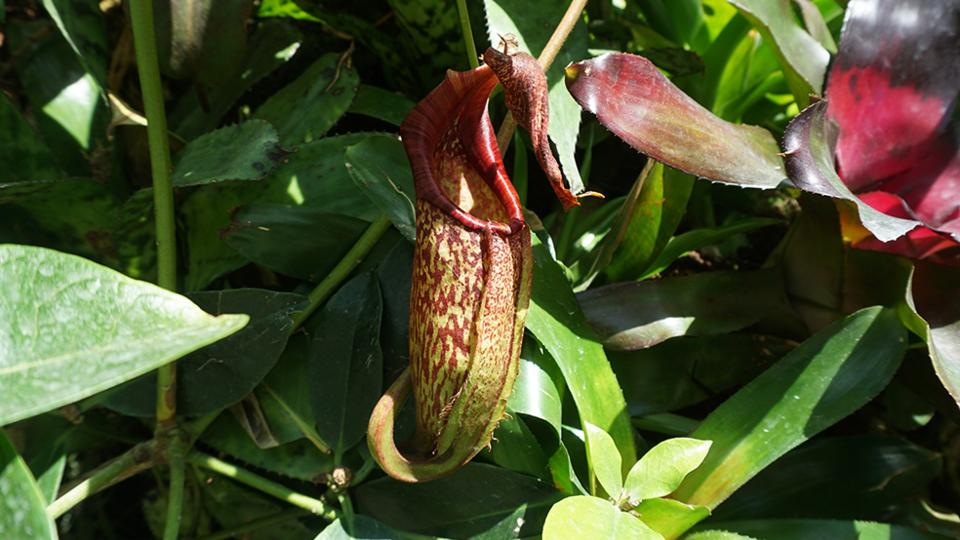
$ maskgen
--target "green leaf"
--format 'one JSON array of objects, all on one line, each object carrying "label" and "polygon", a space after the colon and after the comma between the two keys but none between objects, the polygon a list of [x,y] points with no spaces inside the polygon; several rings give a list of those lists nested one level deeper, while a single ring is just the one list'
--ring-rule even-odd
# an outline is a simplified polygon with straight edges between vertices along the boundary
[{"label": "green leaf", "polygon": [[0,395],[0,425],[7,424],[78,400],[114,386],[236,332],[246,324],[248,317],[241,315],[210,316],[185,298],[147,283],[136,281],[84,259],[41,248],[3,244],[0,248],[0,296],[6,300],[0,305],[0,326],[9,330],[0,336]]},{"label": "green leaf", "polygon": [[738,490],[716,510],[714,518],[725,521],[742,519],[783,517],[812,518],[867,519],[884,520],[905,507],[914,497],[922,496],[930,482],[941,473],[942,458],[937,454],[900,438],[877,435],[858,435],[815,439],[786,454]]},{"label": "green leaf", "polygon": [[153,5],[158,60],[165,74],[175,79],[194,78],[205,85],[215,85],[236,69],[245,50],[247,31],[246,24],[252,9],[253,0],[157,0]]},{"label": "green leaf", "polygon": [[414,102],[402,95],[376,86],[361,84],[358,88],[357,93],[347,112],[371,117],[399,127],[403,120],[414,106]]},{"label": "green leaf", "polygon": [[956,300],[960,294],[960,275],[954,268],[920,261],[916,263],[909,290],[908,300],[912,308],[923,320],[927,329],[927,343],[935,370],[942,383],[956,402],[960,405],[960,306]]},{"label": "green leaf", "polygon": [[807,105],[809,93],[820,94],[830,56],[827,50],[802,28],[793,13],[790,0],[730,0],[759,31],[766,41],[773,43],[784,68],[789,74],[788,79],[798,102],[802,106]]},{"label": "green leaf", "polygon": [[285,275],[309,281],[318,282],[334,268],[362,234],[369,224],[361,220],[312,208],[271,204],[253,204],[241,207],[235,213],[231,224],[223,236],[225,242],[248,260]]},{"label": "green leaf", "polygon": [[652,346],[677,336],[693,336],[716,335],[738,330],[763,322],[772,327],[789,331],[798,329],[798,325],[783,291],[782,274],[775,270],[756,270],[700,273],[687,276],[640,282],[627,282],[591,289],[578,296],[584,313],[607,347],[614,350],[634,350]]},{"label": "green leaf", "polygon": [[406,239],[412,242],[415,238],[414,193],[413,180],[408,160],[401,143],[395,136],[377,136],[368,138],[361,142],[346,149],[345,156],[346,167],[355,183],[391,221]]},{"label": "green leaf", "polygon": [[527,329],[540,341],[557,363],[575,402],[582,422],[589,422],[606,431],[614,439],[624,464],[636,462],[636,452],[633,433],[622,392],[603,351],[602,345],[596,340],[558,263],[552,259],[546,246],[534,235],[533,242],[535,279],[526,324]]},{"label": "green leaf", "polygon": [[[252,391],[276,363],[285,346],[293,325],[291,315],[304,305],[304,296],[261,289],[231,289],[227,290],[194,293],[188,296],[200,307],[213,314],[245,313],[251,321],[243,329],[228,338],[189,354],[178,362],[177,401],[177,413],[187,416],[201,416],[238,402]],[[151,373],[106,396],[105,405],[129,415],[152,416],[156,409],[156,373]]]},{"label": "green leaf", "polygon": [[92,76],[101,92],[105,94],[107,87],[107,67],[109,50],[105,20],[96,0],[43,0],[44,7],[51,17],[87,72]]},{"label": "green leaf", "polygon": [[285,157],[287,153],[279,147],[277,131],[267,122],[259,120],[251,120],[246,122],[222,128],[202,136],[187,144],[178,156],[172,175],[173,185],[179,187],[207,184],[229,180],[259,180],[271,172]]},{"label": "green leaf", "polygon": [[609,502],[596,497],[584,496],[575,496],[566,498],[554,505],[544,524],[543,537],[552,540],[663,540],[663,536],[651,529],[636,517],[621,511]]},{"label": "green leaf", "polygon": [[642,416],[680,409],[720,395],[751,380],[774,362],[794,348],[796,344],[786,339],[763,335],[734,333],[702,337],[684,336],[673,338],[649,348],[632,351],[609,351],[608,355],[615,374],[620,381],[632,416]]},{"label": "green leaf", "polygon": [[538,532],[549,508],[560,498],[560,494],[539,480],[498,467],[474,462],[468,464],[450,476],[426,483],[408,484],[386,477],[361,484],[354,492],[359,511],[399,530],[442,536],[465,537],[483,532],[512,514],[521,506],[526,505],[521,536],[529,536]]},{"label": "green leaf", "polygon": [[677,538],[684,532],[710,515],[710,511],[706,507],[689,505],[670,499],[655,498],[643,501],[635,510],[639,518],[648,526],[666,538]]},{"label": "green leaf", "polygon": [[629,505],[634,506],[645,500],[666,496],[676,490],[686,476],[702,464],[711,446],[711,441],[688,438],[672,438],[659,443],[642,456],[628,473],[624,487],[624,496]]},{"label": "green leaf", "polygon": [[363,539],[374,540],[399,540],[404,537],[388,527],[373,519],[362,515],[355,515],[350,518],[349,532],[343,518],[338,519],[325,527],[321,533],[316,536],[314,540],[344,540]]},{"label": "green leaf", "polygon": [[378,282],[374,274],[361,274],[342,286],[308,325],[313,334],[310,349],[310,379],[313,383],[313,409],[319,435],[331,445],[335,453],[341,454],[363,439],[369,417],[381,393],[382,387],[382,355],[379,340],[382,306]]},{"label": "green leaf", "polygon": [[26,540],[57,539],[57,531],[52,519],[46,514],[46,501],[33,476],[23,459],[19,455],[4,432],[0,429],[0,494],[4,494],[0,499],[0,537],[12,540]]},{"label": "green leaf", "polygon": [[327,476],[334,468],[333,456],[323,453],[315,446],[308,441],[303,439],[267,449],[260,448],[234,418],[228,413],[224,413],[202,434],[201,440],[218,451],[223,452],[249,465],[291,478],[312,482],[325,481]]},{"label": "green leaf", "polygon": [[329,452],[329,445],[317,434],[311,404],[314,389],[309,376],[309,349],[311,337],[306,329],[291,336],[283,353],[277,364],[256,389],[256,396],[275,440],[281,444],[297,440],[306,437],[321,451]]},{"label": "green leaf", "polygon": [[483,453],[497,465],[530,476],[549,480],[548,457],[536,437],[524,421],[512,411],[508,409],[507,414],[496,427],[489,451]]},{"label": "green leaf", "polygon": [[673,497],[683,502],[714,508],[765,467],[794,447],[858,409],[880,392],[887,384],[899,365],[906,347],[905,331],[893,310],[874,307],[859,311],[817,333],[713,411],[691,437],[712,441],[713,445],[703,465],[687,477]]},{"label": "green leaf", "polygon": [[588,421],[584,421],[587,453],[591,469],[596,476],[607,495],[614,500],[619,497],[623,488],[622,465],[621,457],[617,447],[612,438],[603,430]]},{"label": "green leaf", "polygon": [[[198,471],[195,485],[202,487],[202,510],[209,514],[222,529],[229,529],[247,524],[252,521],[271,517],[290,508],[284,502],[271,498],[259,492],[236,483],[222,476]],[[289,519],[244,534],[244,540],[311,540],[315,535],[316,528],[305,526],[301,521]]]},{"label": "green leaf", "polygon": [[693,177],[658,163],[654,167],[644,182],[633,203],[625,203],[622,212],[628,213],[620,218],[624,230],[623,239],[606,269],[606,275],[610,281],[617,281],[630,277],[635,277],[647,270],[669,241],[685,213],[687,202],[693,187]]},{"label": "green leaf", "polygon": [[52,24],[44,18],[5,27],[5,42],[8,38],[11,49],[17,49],[17,61],[13,64],[19,76],[23,98],[29,101],[37,127],[54,155],[54,162],[71,175],[79,177],[91,176],[92,171],[89,156],[97,145],[107,146],[105,127],[109,119],[109,111],[93,76],[89,75]]},{"label": "green leaf", "polygon": [[191,140],[215,128],[241,97],[256,83],[293,58],[301,45],[303,37],[297,29],[285,21],[263,21],[253,32],[243,57],[231,72],[225,74],[223,65],[217,69],[222,73],[213,86],[203,86],[204,102],[199,91],[182,93],[169,112],[169,123],[173,132],[186,139]]},{"label": "green leaf", "polygon": [[332,127],[347,110],[357,91],[359,79],[355,70],[337,54],[324,55],[308,67],[299,77],[272,96],[256,110],[254,117],[266,120],[276,127],[283,145],[294,145],[319,139]]},{"label": "green leaf", "polygon": [[782,225],[783,221],[767,218],[749,218],[741,221],[710,228],[700,228],[689,231],[669,239],[665,246],[651,265],[642,272],[640,279],[644,279],[659,273],[666,269],[670,264],[687,253],[705,247],[718,244],[736,235],[754,231],[767,226]]},{"label": "green leaf", "polygon": [[706,530],[696,532],[683,536],[683,540],[761,540],[750,536],[743,535],[732,532],[720,530]]},{"label": "green leaf", "polygon": [[[2,144],[0,144],[0,188],[9,182],[36,180],[52,180],[61,178],[64,174],[58,167],[51,151],[21,115],[5,93],[0,93],[0,125],[2,136]],[[1,188],[0,197],[4,194]]]},{"label": "green leaf", "polygon": [[[589,40],[586,26],[579,17],[547,73],[549,96],[550,119],[548,130],[550,138],[556,146],[560,164],[570,189],[576,194],[584,191],[584,186],[575,157],[576,144],[580,128],[581,108],[564,88],[564,66],[588,56],[587,48]],[[568,6],[566,0],[541,0],[533,10],[525,0],[484,0],[490,47],[500,47],[500,36],[514,35],[518,42],[518,49],[537,56],[545,46]]]},{"label": "green leaf", "polygon": [[[745,535],[749,538],[785,540],[821,540],[825,539],[838,540],[946,540],[946,537],[901,526],[881,523],[862,521],[779,519],[777,520],[759,520],[710,523],[710,528]],[[726,536],[710,536],[714,531],[696,532],[685,538],[689,540],[727,540]],[[731,538],[743,538],[735,536]]]}]

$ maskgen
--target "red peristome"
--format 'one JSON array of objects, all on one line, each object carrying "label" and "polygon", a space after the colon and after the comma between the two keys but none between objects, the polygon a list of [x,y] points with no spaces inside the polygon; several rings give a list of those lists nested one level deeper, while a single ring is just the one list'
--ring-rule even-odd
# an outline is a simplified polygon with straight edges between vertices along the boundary
[{"label": "red peristome", "polygon": [[448,71],[445,80],[412,110],[401,125],[400,132],[413,172],[417,197],[427,201],[472,229],[479,230],[489,228],[503,234],[514,233],[523,226],[523,218],[519,198],[506,173],[487,108],[488,97],[498,81],[488,65],[464,72]]},{"label": "red peristome", "polygon": [[836,147],[838,170],[847,185],[854,191],[866,188],[874,183],[917,166],[927,159],[940,133],[943,117],[949,105],[935,95],[923,93],[914,87],[905,85],[893,86],[888,72],[871,67],[854,66],[847,69],[834,68],[827,88],[829,117],[837,123],[840,129]]}]

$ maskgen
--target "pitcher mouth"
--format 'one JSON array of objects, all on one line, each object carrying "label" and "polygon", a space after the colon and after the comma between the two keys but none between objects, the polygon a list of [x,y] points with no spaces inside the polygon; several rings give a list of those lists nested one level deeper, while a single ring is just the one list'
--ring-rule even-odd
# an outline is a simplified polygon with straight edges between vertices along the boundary
[{"label": "pitcher mouth", "polygon": [[[498,80],[489,66],[484,65],[466,72],[448,71],[445,80],[412,110],[401,125],[400,132],[414,175],[417,197],[430,203],[468,228],[475,230],[490,230],[501,235],[511,235],[525,227],[521,204],[503,164],[487,109],[487,101]],[[473,207],[465,208],[457,203],[465,201],[473,203]],[[460,187],[460,202],[454,199],[458,183]]]}]

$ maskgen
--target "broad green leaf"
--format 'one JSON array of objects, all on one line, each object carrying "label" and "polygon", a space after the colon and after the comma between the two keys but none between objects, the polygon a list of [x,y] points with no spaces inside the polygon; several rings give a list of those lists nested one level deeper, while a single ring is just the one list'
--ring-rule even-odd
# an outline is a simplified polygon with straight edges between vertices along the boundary
[{"label": "broad green leaf", "polygon": [[340,55],[331,53],[324,55],[308,67],[299,77],[272,96],[256,110],[254,117],[266,120],[275,126],[282,145],[294,145],[319,139],[332,127],[347,110],[356,93],[359,80],[356,72],[349,62],[344,62]]},{"label": "broad green leaf", "polygon": [[[239,484],[225,477],[196,469],[191,469],[197,471],[195,485],[202,487],[202,509],[211,516],[221,529],[229,529],[245,525],[252,521],[272,517],[290,507],[283,502],[270,497],[260,492]],[[244,540],[311,540],[317,534],[314,526],[308,527],[299,520],[288,519],[244,534]]]},{"label": "broad green leaf", "polygon": [[715,519],[727,521],[731,520],[790,516],[800,518],[887,519],[900,508],[903,512],[911,499],[924,493],[928,485],[941,472],[942,458],[937,454],[900,438],[877,435],[858,435],[815,439],[786,454],[738,490],[715,511]]},{"label": "broad green leaf", "polygon": [[470,537],[470,540],[511,540],[516,538],[520,538],[520,534],[524,521],[524,515],[526,511],[526,506],[524,505],[519,507],[512,513],[482,533]]},{"label": "broad green leaf", "polygon": [[939,378],[954,400],[960,405],[960,302],[956,302],[960,294],[960,274],[953,268],[920,261],[916,263],[909,290],[908,300],[912,308],[924,321],[927,331],[926,338],[932,362]]},{"label": "broad green leaf", "polygon": [[735,333],[704,337],[684,336],[673,338],[647,349],[608,352],[612,368],[621,384],[632,416],[642,416],[680,409],[720,395],[751,380],[794,347],[796,343],[777,337],[753,334]]},{"label": "broad green leaf", "polygon": [[401,28],[406,31],[407,36],[401,39],[411,41],[419,55],[421,63],[420,70],[426,73],[441,73],[447,69],[459,69],[466,66],[464,39],[456,5],[446,0],[388,0],[388,3],[397,19]]},{"label": "broad green leaf", "polygon": [[623,487],[622,462],[620,454],[612,438],[604,430],[588,422],[584,421],[587,453],[591,469],[599,481],[603,489],[610,498],[615,499],[619,497]]},{"label": "broad green leaf", "polygon": [[678,0],[665,2],[661,0],[640,0],[637,5],[647,21],[655,28],[661,31],[672,40],[678,44],[689,43],[704,22],[704,15],[700,0]]},{"label": "broad green leaf", "polygon": [[307,440],[298,440],[268,449],[260,448],[229,412],[225,412],[201,435],[201,442],[246,464],[287,477],[310,482],[322,481],[334,468],[333,456],[323,453]]},{"label": "broad green leaf", "polygon": [[321,533],[316,536],[314,540],[352,540],[356,539],[379,540],[401,540],[403,536],[375,520],[362,515],[355,515],[350,518],[349,532],[343,518],[338,519],[325,527]]},{"label": "broad green leaf", "polygon": [[[37,127],[47,145],[54,153],[54,162],[72,176],[85,177],[92,174],[90,154],[97,145],[107,146],[105,126],[109,120],[109,110],[93,77],[87,73],[53,24],[43,18],[5,27],[5,39],[13,49],[17,49],[17,60],[13,65],[19,77],[23,97],[29,101]],[[39,178],[22,178],[29,181]]]},{"label": "broad green leaf", "polygon": [[642,57],[623,53],[611,53],[568,66],[566,72],[568,90],[584,108],[595,115],[602,124],[632,147],[665,164],[687,173],[721,183],[768,189],[778,186],[786,177],[779,147],[770,132],[760,127],[729,123],[717,117],[688,96],[662,75],[650,61]]},{"label": "broad green leaf", "polygon": [[0,505],[0,537],[12,540],[37,540],[57,538],[57,531],[52,519],[46,513],[46,501],[32,474],[24,461],[18,454],[5,433],[0,429]]},{"label": "broad green leaf", "polygon": [[710,511],[706,507],[689,505],[670,499],[656,498],[643,501],[635,510],[639,518],[648,526],[659,533],[665,538],[677,538],[684,532],[710,515]]},{"label": "broad green leaf", "polygon": [[[201,103],[200,92],[187,92],[181,95],[169,112],[169,122],[171,131],[186,139],[191,140],[213,129],[243,95],[256,83],[294,57],[300,46],[303,38],[297,29],[285,21],[263,21],[253,32],[243,57],[230,73],[223,73],[213,85],[204,87],[205,103]],[[223,71],[226,67],[220,66],[219,71]]]},{"label": "broad green leaf", "polygon": [[361,84],[358,88],[357,93],[347,112],[371,117],[399,127],[403,120],[416,103],[400,94],[372,85]]},{"label": "broad green leaf", "polygon": [[287,162],[276,168],[272,174],[260,181],[212,184],[198,187],[179,207],[181,218],[185,222],[187,251],[187,273],[185,277],[185,288],[189,291],[202,289],[213,279],[246,263],[245,258],[224,243],[220,232],[230,226],[233,209],[245,204],[260,203],[294,204],[371,221],[379,215],[379,210],[351,181],[344,164],[344,151],[346,147],[362,140],[371,134],[359,133],[326,138],[299,146],[297,152],[287,157]]},{"label": "broad green leaf", "polygon": [[507,414],[496,427],[489,451],[484,451],[483,455],[488,457],[494,463],[507,469],[531,476],[548,480],[550,479],[547,455],[535,436],[523,419],[508,409]]},{"label": "broad green leaf", "polygon": [[[187,416],[201,416],[236,403],[251,392],[276,363],[285,346],[293,325],[291,315],[303,306],[305,298],[301,295],[260,289],[229,289],[225,290],[194,293],[188,296],[200,307],[213,314],[242,313],[250,318],[246,327],[228,338],[189,354],[177,363],[177,413]],[[156,373],[151,373],[106,396],[105,402],[109,407],[129,415],[152,416],[156,409]]]},{"label": "broad green leaf", "polygon": [[309,377],[309,349],[311,337],[309,331],[305,330],[291,336],[284,351],[277,364],[256,389],[256,396],[275,440],[282,444],[304,438],[310,440],[318,449],[329,452],[329,445],[317,434],[311,404],[314,389]]},{"label": "broad green leaf", "polygon": [[[61,178],[64,174],[58,167],[51,151],[15,107],[6,94],[0,92],[0,127],[2,127],[2,144],[0,144],[0,188],[4,188],[6,183],[33,180],[53,180]],[[4,190],[0,189],[0,200]]]},{"label": "broad green leaf", "polygon": [[250,16],[253,0],[157,0],[153,5],[157,50],[161,69],[169,76],[177,79],[192,78],[206,85],[215,85],[236,69],[244,53],[247,34],[246,22]]},{"label": "broad green leaf", "polygon": [[415,197],[412,174],[404,149],[398,138],[391,136],[369,137],[358,144],[348,147],[345,152],[345,163],[351,177],[356,184],[382,212],[386,214],[401,233],[412,243],[415,237],[414,201]]},{"label": "broad green leaf", "polygon": [[900,364],[906,345],[905,331],[893,310],[874,307],[859,311],[817,333],[713,411],[691,437],[713,441],[713,445],[703,465],[686,478],[673,496],[682,502],[714,508],[764,468],[788,451],[861,407],[884,388]]},{"label": "broad green leaf", "polygon": [[[547,73],[549,96],[550,119],[548,130],[550,138],[556,146],[560,164],[570,189],[575,194],[583,192],[584,186],[575,157],[576,145],[579,132],[581,115],[580,107],[564,88],[564,66],[588,56],[587,49],[589,40],[586,25],[579,20],[568,36]],[[545,46],[554,29],[560,21],[569,3],[564,0],[541,0],[533,10],[525,0],[484,0],[489,42],[491,47],[500,48],[500,36],[514,35],[518,42],[518,49],[537,56]]]},{"label": "broad green leaf", "polygon": [[309,281],[318,282],[334,268],[362,234],[369,224],[362,220],[307,207],[257,203],[241,207],[234,213],[232,223],[223,236],[225,242],[248,260],[285,275]]},{"label": "broad green leaf", "polygon": [[711,446],[711,441],[700,440],[689,438],[672,438],[659,443],[642,456],[631,469],[626,478],[623,495],[629,505],[634,506],[643,501],[668,495],[676,489],[687,475],[701,465]]},{"label": "broad green leaf", "polygon": [[79,61],[93,78],[99,90],[105,94],[107,86],[107,67],[109,51],[105,18],[95,0],[43,0],[44,7],[56,24],[65,39],[76,54]]},{"label": "broad green leaf", "polygon": [[773,270],[699,273],[687,276],[640,282],[627,282],[591,289],[578,296],[584,313],[607,347],[616,350],[634,350],[649,347],[678,336],[702,336],[724,334],[762,322],[775,328],[788,330],[797,329],[797,323],[784,293],[781,273]]},{"label": "broad green leaf", "polygon": [[[744,535],[748,538],[786,540],[891,540],[946,540],[946,537],[920,531],[897,525],[864,521],[781,519],[768,520],[730,521],[711,523],[708,528]],[[705,531],[696,533],[684,538],[690,540],[728,540],[725,536],[711,536]],[[744,536],[735,536],[731,538],[741,538]]]},{"label": "broad green leaf", "polygon": [[560,499],[560,494],[539,480],[498,467],[474,462],[468,464],[450,476],[425,483],[409,484],[388,478],[381,478],[361,484],[354,491],[358,512],[371,516],[396,529],[417,533],[460,538],[483,532],[512,514],[520,507],[526,505],[521,536],[528,536],[538,533],[549,508]]},{"label": "broad green leaf", "polygon": [[762,540],[753,537],[722,530],[703,530],[683,536],[683,540]]},{"label": "broad green leaf", "polygon": [[244,315],[210,316],[185,298],[150,284],[133,280],[82,258],[36,247],[5,245],[0,247],[0,297],[5,300],[0,306],[0,368],[0,426],[76,401],[112,387],[234,333],[246,324],[248,317]]},{"label": "broad green leaf", "polygon": [[658,163],[654,166],[632,204],[625,202],[620,220],[625,220],[623,239],[605,271],[610,282],[638,276],[650,267],[654,260],[668,243],[685,212],[687,202],[693,187],[693,177]]},{"label": "broad green leaf", "polygon": [[47,504],[52,503],[55,499],[60,489],[66,467],[67,457],[65,454],[61,456],[37,476],[36,480],[39,488]]},{"label": "broad green leaf", "polygon": [[544,524],[543,537],[550,540],[663,540],[663,536],[651,529],[635,516],[621,511],[608,501],[596,497],[584,496],[567,497],[553,506]]},{"label": "broad green leaf", "polygon": [[633,433],[622,392],[604,353],[602,345],[596,340],[560,267],[551,257],[546,246],[534,235],[533,242],[535,279],[526,324],[527,329],[540,341],[559,366],[577,407],[582,422],[589,422],[606,431],[615,441],[625,465],[636,461],[636,452]]},{"label": "broad green leaf", "polygon": [[309,377],[313,384],[313,396],[312,405],[319,435],[332,446],[335,453],[341,454],[361,440],[366,432],[367,421],[382,391],[382,356],[379,339],[382,305],[378,283],[374,274],[361,274],[342,286],[308,325],[313,334],[309,349],[310,361]]},{"label": "broad green leaf", "polygon": [[803,29],[793,13],[791,0],[730,0],[760,32],[766,40],[774,43],[782,65],[789,75],[788,79],[798,102],[803,106],[808,103],[810,94],[821,94],[827,64],[830,58],[829,52],[815,39]]},{"label": "broad green leaf", "polygon": [[673,262],[687,253],[704,247],[718,244],[736,235],[753,231],[764,227],[782,225],[783,221],[767,218],[749,218],[741,221],[710,228],[702,228],[691,230],[669,239],[654,261],[641,274],[641,280],[659,273],[666,269]]},{"label": "broad green leaf", "polygon": [[178,187],[198,185],[220,182],[227,180],[260,180],[268,174],[288,155],[279,145],[277,131],[267,122],[260,120],[251,120],[246,122],[222,128],[202,136],[187,144],[179,154],[172,175],[172,183]]}]

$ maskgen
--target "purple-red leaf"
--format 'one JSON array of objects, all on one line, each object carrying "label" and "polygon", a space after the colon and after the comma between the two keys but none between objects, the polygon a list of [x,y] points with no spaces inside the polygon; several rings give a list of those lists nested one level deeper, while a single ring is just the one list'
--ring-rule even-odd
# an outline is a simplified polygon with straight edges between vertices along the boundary
[{"label": "purple-red leaf", "polygon": [[786,178],[777,143],[769,132],[759,127],[733,124],[716,117],[666,79],[649,60],[639,56],[621,53],[611,53],[567,67],[567,86],[574,98],[587,110],[595,114],[601,123],[634,148],[664,163],[688,173],[719,182],[750,187],[773,188]]},{"label": "purple-red leaf", "polygon": [[871,184],[912,169],[928,160],[932,154],[945,152],[935,142],[943,136],[946,116],[960,89],[960,0],[853,0],[848,6],[839,52],[832,67],[827,87],[828,116],[840,126],[836,150],[840,174],[853,192],[864,190]]}]

